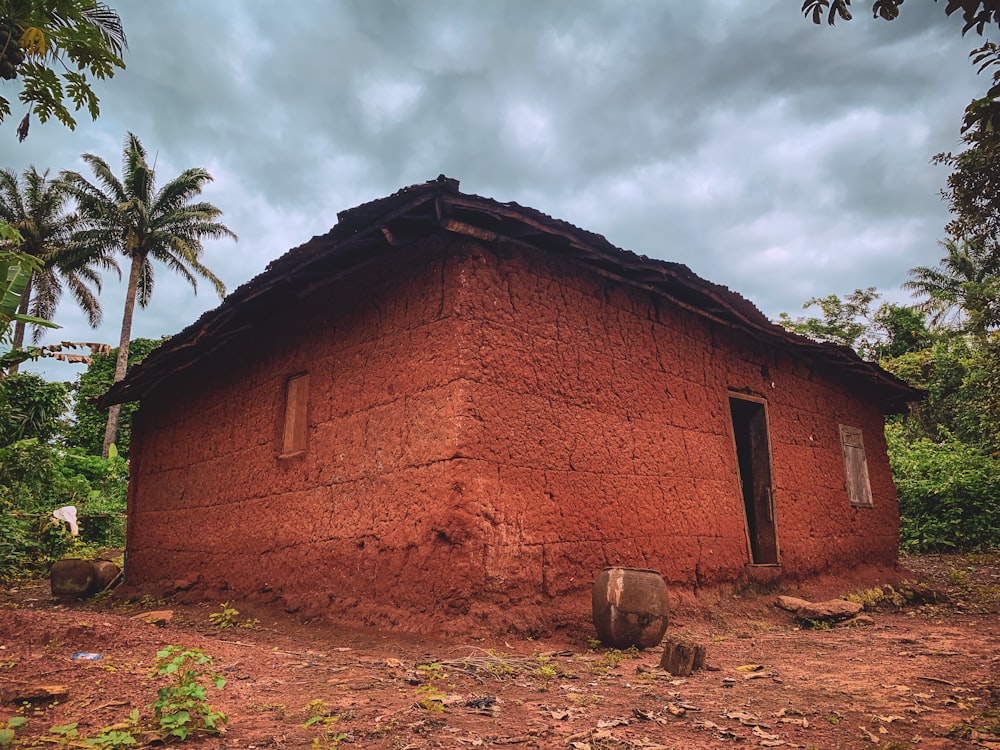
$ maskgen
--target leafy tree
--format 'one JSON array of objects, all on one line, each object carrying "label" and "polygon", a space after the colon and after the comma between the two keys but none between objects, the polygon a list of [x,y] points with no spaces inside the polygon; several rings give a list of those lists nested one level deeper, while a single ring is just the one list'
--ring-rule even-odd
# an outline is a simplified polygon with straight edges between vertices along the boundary
[{"label": "leafy tree", "polygon": [[886,357],[892,357],[928,346],[931,338],[921,313],[909,307],[884,302],[873,310],[873,305],[881,298],[874,286],[864,289],[856,289],[843,300],[837,295],[810,299],[802,307],[807,310],[814,306],[819,307],[822,317],[800,317],[792,320],[787,313],[780,313],[778,323],[788,330],[821,341],[835,343],[850,347],[867,360],[876,361]]},{"label": "leafy tree", "polygon": [[[1000,48],[988,41],[971,52],[970,56],[981,72],[993,67],[993,84],[984,97],[972,101],[966,110],[962,132],[974,130],[992,131],[1000,127]],[[974,29],[976,34],[982,37],[988,28],[993,31],[1000,23],[1000,5],[994,0],[947,0],[944,9],[948,17],[960,10],[964,23],[962,35]],[[825,19],[831,26],[838,20],[851,21],[851,0],[803,0],[801,11],[817,25]],[[903,0],[874,0],[872,7],[873,17],[891,21],[898,17]]]},{"label": "leafy tree", "polygon": [[[47,172],[39,173],[32,167],[24,172],[21,178],[9,170],[0,170],[0,218],[18,230],[22,238],[19,251],[40,260],[40,268],[28,278],[17,312],[50,321],[65,285],[84,312],[92,328],[99,325],[102,318],[101,305],[90,284],[100,291],[101,279],[93,266],[118,268],[112,256],[90,257],[70,249],[68,242],[75,217],[66,210],[67,197],[59,182],[47,180]],[[26,323],[20,320],[15,325],[12,346],[15,350],[23,348]],[[38,341],[41,328],[36,325],[34,341]],[[10,371],[16,371],[16,364]]]},{"label": "leafy tree", "polygon": [[974,394],[973,402],[979,425],[979,437],[984,446],[996,457],[1000,458],[1000,334],[993,333],[984,341],[979,341],[970,353],[968,371],[963,385],[969,393]]},{"label": "leafy tree", "polygon": [[[85,107],[93,120],[99,116],[99,101],[87,75],[100,79],[113,77],[117,69],[124,69],[122,54],[128,46],[120,18],[115,11],[99,0],[0,0],[0,78],[10,82],[20,77],[21,84],[18,98],[28,109],[17,129],[18,140],[23,140],[27,135],[32,111],[42,123],[54,117],[71,129],[75,129],[76,121],[68,105],[77,111]],[[12,113],[9,99],[0,96],[0,123]]]},{"label": "leafy tree", "polygon": [[900,425],[888,425],[886,431],[889,453],[898,493],[901,519],[901,545],[913,551],[932,551],[992,548],[1000,546],[1000,504],[995,501],[1000,495],[1000,462],[978,446],[968,444],[947,433],[934,440],[927,438],[907,440]]},{"label": "leafy tree", "polygon": [[[35,257],[18,251],[21,240],[20,233],[0,219],[0,381],[6,376],[7,372],[26,360],[47,356],[70,362],[86,362],[90,359],[83,355],[61,353],[64,348],[88,348],[94,353],[108,349],[105,344],[64,342],[59,344],[21,349],[9,348],[12,338],[12,325],[21,322],[53,328],[59,327],[48,321],[17,312],[30,277],[41,269],[41,262]],[[4,407],[0,403],[0,412]]]},{"label": "leafy tree", "polygon": [[836,343],[866,352],[871,348],[868,334],[872,331],[871,305],[879,296],[874,286],[866,289],[856,289],[843,300],[838,296],[833,294],[823,298],[810,298],[803,306],[804,311],[814,306],[820,307],[822,317],[797,318],[793,321],[787,313],[781,313],[779,323],[787,329],[820,341]]},{"label": "leafy tree", "polygon": [[[0,431],[0,580],[33,572],[44,572],[52,562],[71,550],[79,554],[83,544],[103,546],[123,544],[125,498],[128,474],[126,460],[117,456],[107,460],[85,454],[81,449],[66,449],[59,444],[66,424],[67,384],[46,382],[38,376],[19,374],[0,380],[0,408]],[[82,537],[71,537],[64,525],[51,519],[51,511],[63,505],[75,505],[80,513]]]},{"label": "leafy tree", "polygon": [[910,270],[911,279],[903,284],[903,288],[910,290],[925,298],[920,306],[932,315],[931,320],[934,324],[954,323],[958,329],[980,334],[1000,323],[1000,247],[979,239],[947,240],[941,243],[947,252],[936,267],[919,266]]},{"label": "leafy tree", "polygon": [[878,298],[873,289],[856,290],[844,300],[835,295],[808,301],[805,306],[819,305],[823,317],[791,319],[784,313],[778,323],[793,331],[823,341],[829,341],[853,347],[864,358],[873,360],[908,383],[928,392],[924,400],[911,404],[909,413],[902,421],[903,432],[908,441],[924,438],[936,440],[943,431],[969,444],[1000,453],[1000,333],[992,332],[971,336],[949,329],[928,330],[923,314],[916,308],[885,303],[871,311]]},{"label": "leafy tree", "polygon": [[927,396],[920,402],[911,404],[909,413],[903,423],[904,435],[910,440],[925,438],[935,440],[944,431],[965,442],[979,444],[982,438],[979,412],[981,404],[989,395],[967,386],[974,351],[966,338],[953,335],[937,337],[931,347],[921,351],[911,352],[881,363],[891,372],[911,385],[927,390]]},{"label": "leafy tree", "polygon": [[[130,267],[114,382],[125,377],[135,302],[146,308],[153,292],[154,273],[153,260],[161,262],[184,278],[197,290],[196,274],[210,281],[221,297],[225,292],[224,284],[200,261],[204,238],[237,237],[228,227],[217,221],[222,211],[209,202],[191,202],[213,178],[203,168],[189,168],[156,191],[154,170],[147,162],[145,149],[134,134],[128,133],[125,140],[121,181],[104,160],[92,154],[82,155],[98,179],[95,185],[76,172],[63,172],[62,177],[71,196],[77,201],[81,227],[74,234],[74,243],[96,254],[119,252],[129,259]],[[102,455],[107,456],[109,447],[115,441],[120,405],[110,407]]]},{"label": "leafy tree", "polygon": [[[31,573],[44,573],[54,561],[71,551],[78,555],[87,552],[83,545],[103,546],[124,544],[124,514],[128,472],[125,460],[117,456],[106,460],[28,438],[0,448],[0,580]],[[81,523],[81,537],[71,537],[64,524],[52,519],[51,511],[64,505],[76,505]]]},{"label": "leafy tree", "polygon": [[954,154],[950,152],[937,154],[932,161],[950,167],[952,171],[947,180],[947,189],[941,194],[949,205],[953,217],[945,228],[949,236],[959,238],[973,238],[995,247],[1000,239],[1000,155],[1000,132],[977,130],[963,135],[964,150]]},{"label": "leafy tree", "polygon": [[[107,412],[98,409],[92,401],[105,393],[113,383],[118,350],[113,348],[107,354],[94,356],[86,371],[79,375],[75,388],[76,393],[73,408],[73,421],[67,432],[67,443],[85,450],[95,455],[101,454],[107,422]],[[115,443],[121,455],[127,456],[130,445],[131,420],[138,403],[123,404],[119,417],[119,424]],[[137,337],[130,342],[128,368],[141,361],[162,341]]]},{"label": "leafy tree", "polygon": [[5,445],[27,438],[35,438],[43,442],[50,442],[63,428],[63,417],[68,404],[68,389],[66,384],[46,381],[39,376],[30,374],[15,374],[0,380],[0,404],[7,408],[0,414],[0,445]]},{"label": "leafy tree", "polygon": [[884,303],[875,313],[873,319],[875,326],[882,331],[882,340],[876,350],[876,360],[889,359],[924,350],[932,344],[933,337],[926,323],[925,316],[913,307]]}]

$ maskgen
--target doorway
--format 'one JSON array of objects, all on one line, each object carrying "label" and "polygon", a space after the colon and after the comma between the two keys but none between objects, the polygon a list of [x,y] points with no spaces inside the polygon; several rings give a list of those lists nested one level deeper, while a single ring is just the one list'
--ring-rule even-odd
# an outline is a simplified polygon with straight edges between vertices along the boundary
[{"label": "doorway", "polygon": [[744,505],[751,552],[751,563],[761,565],[778,565],[778,551],[771,471],[770,450],[765,402],[730,396],[729,398],[740,483]]}]

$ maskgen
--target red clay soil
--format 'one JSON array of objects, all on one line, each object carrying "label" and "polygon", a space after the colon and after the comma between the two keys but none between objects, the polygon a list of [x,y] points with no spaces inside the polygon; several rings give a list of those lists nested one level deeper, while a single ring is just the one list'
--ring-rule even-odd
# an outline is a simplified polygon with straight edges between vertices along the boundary
[{"label": "red clay soil", "polygon": [[[773,606],[774,594],[718,592],[679,605],[667,634],[706,645],[708,669],[680,679],[658,669],[661,648],[630,654],[591,648],[589,627],[536,640],[522,637],[434,640],[369,629],[354,629],[229,603],[240,611],[234,627],[214,627],[208,615],[223,612],[220,603],[90,601],[70,606],[55,604],[43,582],[23,582],[0,593],[0,690],[9,697],[39,684],[65,688],[69,695],[60,701],[0,705],[0,729],[15,716],[27,718],[12,747],[38,746],[54,726],[77,722],[81,739],[126,719],[137,708],[148,726],[152,714],[148,707],[161,683],[147,676],[156,652],[170,643],[204,650],[227,681],[223,691],[210,690],[210,702],[230,717],[223,735],[188,739],[187,747],[220,748],[364,747],[394,749],[484,747],[591,749],[757,747],[822,748],[1000,748],[1000,554],[961,557],[917,557],[905,559],[905,576],[951,594],[950,603],[872,610],[873,625],[809,630]],[[162,629],[130,618],[150,609],[171,609],[174,618]],[[816,588],[781,592],[813,598],[838,592]],[[101,660],[72,660],[75,652],[97,652]],[[331,719],[303,726],[317,712]]]}]

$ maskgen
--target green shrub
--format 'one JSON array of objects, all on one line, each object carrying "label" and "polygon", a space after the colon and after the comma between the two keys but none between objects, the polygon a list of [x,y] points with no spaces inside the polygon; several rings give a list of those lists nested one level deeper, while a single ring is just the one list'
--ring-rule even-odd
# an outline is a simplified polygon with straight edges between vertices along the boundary
[{"label": "green shrub", "polygon": [[[107,421],[107,410],[97,409],[92,400],[107,392],[113,383],[118,349],[114,348],[105,355],[94,356],[90,365],[78,378],[75,388],[72,423],[66,431],[66,440],[69,445],[78,447],[89,453],[100,455],[102,451],[104,434]],[[137,402],[122,404],[116,441],[118,448],[122,455],[128,456],[130,442],[132,417],[138,406]],[[131,342],[129,348],[129,370],[162,343],[162,339],[135,338]]]},{"label": "green shrub", "polygon": [[21,512],[48,513],[63,505],[76,505],[80,514],[88,512],[102,513],[123,511],[127,486],[127,465],[121,458],[117,457],[106,460],[71,450],[67,450],[41,442],[36,437],[13,443],[0,449],[0,487],[6,488],[11,503]]},{"label": "green shrub", "polygon": [[[47,516],[16,513],[10,504],[0,497],[0,580],[9,580],[45,574],[51,563],[83,547],[82,539],[71,536],[65,524]],[[4,489],[0,487],[0,496]]]},{"label": "green shrub", "polygon": [[[124,545],[125,522],[123,517],[128,479],[126,461],[116,456],[107,460],[85,454],[76,449],[68,450],[31,438],[0,448],[0,578],[7,579],[44,573],[52,562],[70,553],[86,556],[101,547],[120,547]],[[72,537],[64,524],[50,517],[53,510],[66,505],[76,506],[81,532],[80,537]]]},{"label": "green shrub", "polygon": [[37,438],[43,442],[49,442],[61,432],[68,403],[68,387],[66,383],[48,382],[38,375],[19,373],[0,378],[0,402],[4,408],[0,410],[0,446],[28,438]]},{"label": "green shrub", "polygon": [[970,550],[1000,546],[1000,462],[981,447],[967,444],[945,432],[937,441],[922,437],[908,442],[903,438],[903,428],[898,425],[888,425],[886,431],[890,460],[895,476],[901,514],[901,543],[904,549],[916,551]]}]

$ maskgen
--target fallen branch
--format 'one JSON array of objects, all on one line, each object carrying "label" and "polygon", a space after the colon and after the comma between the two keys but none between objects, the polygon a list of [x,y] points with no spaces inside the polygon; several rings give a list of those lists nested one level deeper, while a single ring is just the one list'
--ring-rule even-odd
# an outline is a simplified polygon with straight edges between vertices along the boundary
[{"label": "fallen branch", "polygon": [[947,685],[950,686],[954,686],[956,683],[940,678],[924,676],[918,676],[917,679],[929,682]]}]

